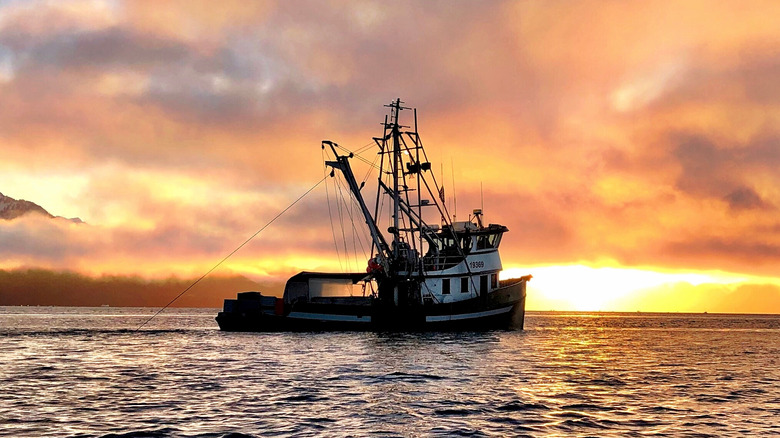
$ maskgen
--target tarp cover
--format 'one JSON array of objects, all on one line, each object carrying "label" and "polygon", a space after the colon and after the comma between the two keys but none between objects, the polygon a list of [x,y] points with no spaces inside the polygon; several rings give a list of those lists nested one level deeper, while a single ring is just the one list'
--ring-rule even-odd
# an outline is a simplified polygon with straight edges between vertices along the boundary
[{"label": "tarp cover", "polygon": [[358,284],[356,286],[350,278],[343,279],[331,278],[309,278],[309,298],[324,297],[339,297],[362,296],[362,285]]}]

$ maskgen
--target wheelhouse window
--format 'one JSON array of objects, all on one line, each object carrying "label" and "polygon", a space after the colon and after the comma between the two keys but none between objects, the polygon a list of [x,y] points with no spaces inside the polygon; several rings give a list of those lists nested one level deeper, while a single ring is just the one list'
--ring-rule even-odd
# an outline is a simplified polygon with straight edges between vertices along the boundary
[{"label": "wheelhouse window", "polygon": [[442,236],[437,240],[437,244],[438,248],[441,253],[450,255],[451,254],[457,254],[457,249],[454,238],[447,236]]},{"label": "wheelhouse window", "polygon": [[450,279],[448,278],[442,280],[442,294],[450,294]]},{"label": "wheelhouse window", "polygon": [[463,277],[460,279],[461,283],[461,292],[464,293],[468,293],[469,291],[469,278],[467,277]]},{"label": "wheelhouse window", "polygon": [[461,248],[464,254],[466,254],[470,253],[472,246],[472,239],[470,236],[466,236],[461,238]]},{"label": "wheelhouse window", "polygon": [[502,233],[495,233],[491,234],[481,234],[476,237],[476,249],[481,250],[493,248],[497,248],[499,244],[501,239]]}]

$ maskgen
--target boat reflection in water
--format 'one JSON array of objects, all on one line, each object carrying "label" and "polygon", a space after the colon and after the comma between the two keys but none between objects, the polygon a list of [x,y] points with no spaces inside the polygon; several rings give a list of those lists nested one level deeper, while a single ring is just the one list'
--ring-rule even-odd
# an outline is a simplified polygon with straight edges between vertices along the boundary
[{"label": "boat reflection in water", "polygon": [[[237,299],[226,299],[223,311],[215,318],[223,331],[343,330],[415,331],[420,330],[472,330],[502,328],[523,329],[525,309],[526,285],[531,276],[499,281],[499,274],[502,268],[498,247],[508,228],[502,225],[483,223],[482,209],[474,210],[468,221],[452,221],[444,201],[444,188],[437,182],[417,131],[417,116],[414,110],[414,130],[408,130],[399,123],[399,115],[405,108],[399,98],[389,105],[390,116],[385,118],[383,135],[373,139],[379,150],[377,193],[372,212],[363,196],[350,164],[353,153],[339,154],[340,146],[332,141],[322,141],[322,147],[334,156],[324,163],[331,169],[330,177],[342,176],[363,216],[372,240],[372,257],[365,272],[353,273],[301,272],[288,280],[282,298],[264,296],[258,292],[239,293]],[[378,219],[385,201],[389,201],[392,224],[385,233],[379,230]],[[426,223],[425,217],[441,218],[441,224]]]}]

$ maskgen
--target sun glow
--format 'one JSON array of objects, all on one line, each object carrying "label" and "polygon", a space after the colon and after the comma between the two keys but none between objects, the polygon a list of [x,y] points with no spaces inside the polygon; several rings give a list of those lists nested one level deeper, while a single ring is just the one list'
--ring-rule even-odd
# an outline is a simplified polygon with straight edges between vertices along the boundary
[{"label": "sun glow", "polygon": [[[611,267],[594,267],[582,265],[569,265],[567,266],[545,266],[530,268],[509,268],[502,271],[501,278],[514,278],[531,273],[534,276],[528,287],[528,308],[534,310],[563,310],[596,311],[628,310],[618,306],[618,302],[622,303],[631,302],[632,296],[657,290],[665,290],[682,285],[690,289],[703,285],[731,286],[750,281],[761,280],[749,276],[719,272],[663,272],[646,269]],[[671,311],[680,310],[675,308],[676,302],[666,303]]]}]

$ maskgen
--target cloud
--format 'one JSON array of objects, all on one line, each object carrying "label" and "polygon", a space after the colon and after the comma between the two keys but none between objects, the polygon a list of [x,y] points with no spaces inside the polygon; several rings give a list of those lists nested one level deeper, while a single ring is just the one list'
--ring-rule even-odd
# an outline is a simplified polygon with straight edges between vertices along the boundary
[{"label": "cloud", "polygon": [[764,238],[753,236],[728,235],[719,237],[700,238],[695,241],[680,241],[671,238],[663,250],[692,268],[705,268],[714,266],[735,271],[744,271],[774,275],[776,268],[780,262],[780,243],[775,235]]},{"label": "cloud", "polygon": [[331,178],[327,191],[323,182],[284,216],[275,217],[311,187],[280,188],[252,191],[216,187],[188,176],[141,172],[112,167],[85,183],[78,197],[90,197],[94,207],[85,213],[86,225],[29,215],[0,223],[0,268],[43,267],[50,269],[76,269],[93,274],[110,274],[158,276],[171,274],[190,275],[207,270],[257,232],[263,231],[222,267],[230,272],[237,266],[256,266],[245,272],[282,278],[306,266],[295,266],[295,260],[308,259],[311,266],[328,265],[335,268],[334,251],[335,235],[343,258],[345,245],[349,248],[351,269],[363,269],[370,252],[369,238],[361,225],[363,221],[356,206],[347,200],[348,193],[336,194]]},{"label": "cloud", "polygon": [[765,209],[770,207],[752,188],[743,186],[737,188],[725,197],[731,209],[735,210]]},{"label": "cloud", "polygon": [[677,188],[694,195],[721,198],[727,201],[730,208],[734,210],[771,208],[771,203],[765,200],[750,185],[752,178],[759,184],[773,181],[775,170],[780,164],[780,156],[777,151],[780,144],[780,138],[775,136],[755,140],[743,145],[728,144],[724,147],[718,147],[706,137],[698,136],[685,136],[677,140],[678,145],[674,150],[674,155],[682,166],[682,172],[677,182]]},{"label": "cloud", "polygon": [[[770,274],[780,243],[776,215],[780,200],[780,135],[775,127],[780,113],[778,29],[767,17],[780,13],[775,2],[733,5],[690,2],[672,7],[662,2],[625,3],[449,2],[220,2],[76,2],[5,3],[0,10],[0,145],[3,149],[1,191],[35,201],[56,214],[83,217],[90,225],[81,229],[29,220],[0,225],[5,266],[31,266],[113,273],[185,272],[206,266],[262,225],[323,176],[321,140],[327,138],[356,150],[379,134],[387,103],[398,96],[419,109],[418,119],[429,157],[448,193],[458,192],[459,218],[484,200],[489,220],[509,225],[504,260],[518,264],[614,261],[627,265],[728,270]],[[351,228],[344,210],[333,231],[323,187],[274,224],[274,231],[248,246],[229,268],[255,275],[294,270],[294,256],[320,267],[338,264],[331,251]],[[274,271],[272,253],[284,258]],[[412,124],[411,112],[403,114],[405,124]]]},{"label": "cloud", "polygon": [[59,35],[95,31],[117,25],[119,19],[116,9],[111,1],[94,0],[73,0],[65,2],[52,2],[45,0],[33,0],[25,2],[6,2],[2,7],[2,15],[0,19],[0,32],[3,42],[12,41],[12,46],[16,49],[33,45],[38,41]]},{"label": "cloud", "polygon": [[[0,305],[51,306],[132,306],[163,307],[194,283],[194,279],[171,277],[155,280],[150,280],[135,276],[105,276],[91,277],[68,271],[51,271],[42,269],[11,270],[0,270],[0,282],[2,289],[0,296]],[[208,307],[221,308],[225,297],[234,297],[236,292],[254,290],[260,291],[265,295],[281,296],[285,284],[268,282],[258,283],[241,276],[215,276],[200,282],[174,303],[172,307]]]}]

